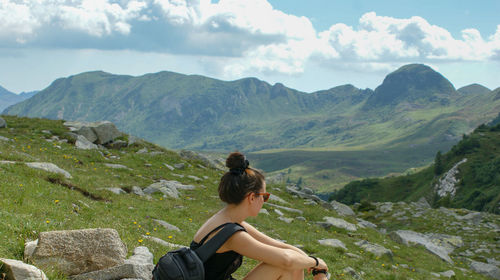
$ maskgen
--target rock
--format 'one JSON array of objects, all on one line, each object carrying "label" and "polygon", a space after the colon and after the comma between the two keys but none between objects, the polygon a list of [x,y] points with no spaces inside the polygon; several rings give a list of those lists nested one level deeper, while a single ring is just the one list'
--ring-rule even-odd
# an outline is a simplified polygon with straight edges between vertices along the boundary
[{"label": "rock", "polygon": [[354,258],[359,259],[362,257],[360,256],[359,255],[347,252],[346,254],[345,252],[345,255],[351,258]]},{"label": "rock", "polygon": [[98,146],[94,144],[82,135],[77,135],[77,139],[75,142],[75,147],[78,149],[88,150],[93,149],[98,149]]},{"label": "rock", "polygon": [[7,275],[5,279],[14,280],[48,280],[48,279],[44,272],[32,265],[27,264],[22,262],[23,261],[8,259],[0,258],[0,270]]},{"label": "rock", "polygon": [[133,264],[127,263],[124,264],[101,270],[86,273],[70,277],[71,280],[86,280],[93,279],[106,280],[125,279],[129,278],[136,279],[149,280],[151,279],[152,271],[154,268],[154,264]]},{"label": "rock", "polygon": [[54,173],[62,174],[64,176],[69,179],[73,178],[72,177],[69,172],[66,171],[60,168],[54,164],[45,162],[33,162],[29,163],[26,163],[27,166],[31,168],[39,169]]},{"label": "rock", "polygon": [[179,164],[174,164],[174,166],[176,169],[180,169],[181,170],[185,169],[186,165],[183,163],[177,163]]},{"label": "rock", "polygon": [[471,212],[473,213],[469,213],[463,216],[455,215],[455,216],[458,220],[462,220],[466,221],[475,225],[478,225],[482,220],[482,213],[480,212]]},{"label": "rock", "polygon": [[302,210],[286,207],[274,204],[268,202],[267,205],[270,206],[286,211],[300,214],[301,216],[303,213],[303,211]]},{"label": "rock", "polygon": [[105,163],[104,165],[107,167],[114,169],[122,169],[133,170],[131,169],[126,166],[119,164],[113,164]]},{"label": "rock", "polygon": [[500,270],[497,266],[490,264],[475,261],[471,261],[470,265],[471,269],[479,273],[492,278],[495,279],[500,279]]},{"label": "rock", "polygon": [[352,209],[348,206],[342,203],[341,203],[334,200],[333,201],[329,203],[331,204],[333,208],[339,215],[344,216],[354,216],[356,215]]},{"label": "rock", "polygon": [[349,275],[354,279],[359,280],[363,279],[362,278],[354,269],[350,267],[346,267],[343,271],[345,274]]},{"label": "rock", "polygon": [[269,213],[267,209],[261,208],[259,212],[260,213],[267,215],[269,215]]},{"label": "rock", "polygon": [[299,217],[295,217],[296,220],[305,221],[306,221],[306,218],[302,216],[297,216]]},{"label": "rock", "polygon": [[177,187],[181,188],[181,184],[183,186],[185,186],[176,181],[170,181],[160,180],[160,182],[157,182],[152,184],[144,189],[143,192],[146,194],[152,194],[157,192],[161,192],[167,196],[174,198],[179,198],[180,193],[178,192]]},{"label": "rock", "polygon": [[453,265],[452,259],[448,256],[448,249],[444,247],[439,246],[433,243],[430,238],[429,238],[423,234],[407,230],[399,230],[390,233],[389,236],[390,238],[399,243],[409,246],[413,244],[418,244],[424,246],[427,250],[441,258],[443,260]]},{"label": "rock", "polygon": [[368,221],[364,220],[360,218],[357,218],[358,224],[359,227],[366,228],[366,227],[370,228],[374,228],[374,230],[378,226]]},{"label": "rock", "polygon": [[147,247],[143,246],[139,246],[134,249],[134,253],[133,254],[129,259],[125,260],[125,263],[138,264],[153,264],[153,259],[154,257]]},{"label": "rock", "polygon": [[270,176],[266,178],[266,182],[270,184],[278,184],[284,182],[286,174],[287,173],[281,172],[272,176]]},{"label": "rock", "polygon": [[431,207],[427,200],[423,197],[422,197],[416,202],[416,206],[420,208],[426,209],[430,209]]},{"label": "rock", "polygon": [[449,195],[454,198],[456,191],[456,185],[459,181],[454,177],[459,173],[458,166],[468,161],[465,157],[464,159],[454,165],[439,181],[434,187],[436,192],[439,197],[443,197]]},{"label": "rock", "polygon": [[25,243],[24,255],[24,259],[27,260],[31,258],[38,244],[38,240],[34,240],[36,241],[29,241]]},{"label": "rock", "polygon": [[176,169],[175,168],[168,164],[164,163],[164,164],[168,169],[172,171]]},{"label": "rock", "polygon": [[281,198],[274,194],[271,194],[269,198],[269,202],[270,201],[276,202],[284,204],[289,204],[289,203]]},{"label": "rock", "polygon": [[341,248],[347,251],[347,249],[344,243],[341,241],[337,239],[321,239],[323,240],[318,240],[318,241],[321,245],[328,246],[336,248]]},{"label": "rock", "polygon": [[3,136],[0,136],[0,141],[10,142],[14,141],[13,140]]},{"label": "rock", "polygon": [[379,212],[383,213],[387,213],[392,211],[393,205],[393,203],[389,202],[383,202],[385,203],[381,203],[377,205],[378,207]]},{"label": "rock", "polygon": [[201,161],[204,165],[214,169],[225,171],[225,165],[220,162],[221,161],[211,159],[209,156],[199,153],[192,151],[184,150],[180,150],[179,155],[183,158],[188,159],[192,159]]},{"label": "rock", "polygon": [[38,244],[32,256],[32,261],[36,264],[45,267],[54,267],[59,271],[66,275],[74,275],[108,268],[123,264],[127,254],[127,248],[120,238],[117,231],[113,229],[88,229],[63,231],[41,232],[38,240]]},{"label": "rock", "polygon": [[164,180],[160,180],[161,183],[170,188],[173,188],[183,190],[192,190],[196,188],[195,186],[191,185],[185,185],[179,182],[174,180],[168,181]]},{"label": "rock", "polygon": [[326,228],[334,227],[344,229],[350,231],[355,231],[357,230],[356,225],[349,223],[342,219],[330,217],[324,217],[325,222],[319,222],[317,223]]},{"label": "rock", "polygon": [[171,243],[167,242],[159,238],[151,236],[143,235],[143,238],[150,240],[154,242],[163,246],[173,248],[173,249],[186,247],[187,246]]},{"label": "rock", "polygon": [[143,191],[140,187],[136,186],[133,186],[132,189],[132,193],[137,194],[135,195],[143,196],[145,195]]},{"label": "rock", "polygon": [[193,175],[188,175],[187,178],[189,178],[195,181],[202,181],[202,179],[197,177]]},{"label": "rock", "polygon": [[115,187],[111,187],[113,188],[107,188],[105,189],[113,193],[118,194],[126,194],[126,193],[123,189]]},{"label": "rock", "polygon": [[392,251],[380,245],[371,243],[365,240],[364,240],[359,241],[354,244],[362,248],[366,251],[371,253],[378,257],[387,256],[391,258],[392,258],[393,254]]},{"label": "rock", "polygon": [[284,216],[284,214],[278,209],[274,209],[274,212],[280,216]]},{"label": "rock", "polygon": [[141,149],[136,152],[138,154],[144,154],[148,153],[148,149],[144,147],[144,148]]},{"label": "rock", "polygon": [[449,270],[447,271],[438,273],[440,274],[440,275],[445,277],[447,278],[451,278],[455,276],[455,274],[453,270]]},{"label": "rock", "polygon": [[92,128],[85,126],[83,126],[78,129],[73,131],[74,132],[79,135],[82,136],[90,142],[92,143],[96,142],[96,141],[98,138],[94,131],[93,132]]},{"label": "rock", "polygon": [[124,148],[128,146],[128,143],[126,141],[122,140],[115,140],[107,144],[106,145],[107,148],[114,149],[118,150]]},{"label": "rock", "polygon": [[293,218],[289,218],[283,217],[279,216],[281,217],[278,217],[278,219],[284,222],[289,224],[289,223],[293,222],[294,219]]},{"label": "rock", "polygon": [[163,220],[153,219],[153,221],[154,221],[165,228],[167,230],[177,231],[180,232],[180,230],[179,228],[164,221]]},{"label": "rock", "polygon": [[0,117],[0,128],[7,128],[7,124],[5,120],[4,119]]}]

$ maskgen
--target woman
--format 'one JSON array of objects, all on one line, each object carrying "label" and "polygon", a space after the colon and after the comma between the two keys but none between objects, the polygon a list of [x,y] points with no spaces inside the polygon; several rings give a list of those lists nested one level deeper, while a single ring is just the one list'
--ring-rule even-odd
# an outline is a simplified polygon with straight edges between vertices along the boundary
[{"label": "woman", "polygon": [[251,280],[278,279],[304,279],[304,269],[317,272],[324,271],[313,276],[315,280],[327,279],[325,273],[329,269],[323,260],[306,254],[298,248],[275,240],[262,233],[245,221],[248,217],[257,215],[270,194],[266,192],[266,184],[263,175],[258,171],[248,166],[249,164],[244,155],[238,152],[230,153],[225,165],[231,170],[225,173],[221,179],[218,190],[220,199],[228,205],[206,221],[197,232],[191,245],[191,249],[196,249],[215,235],[223,224],[230,223],[236,223],[244,227],[246,231],[239,231],[232,235],[205,264],[206,279],[215,280],[234,279],[230,276],[241,265],[242,255],[262,262],[243,278]]}]

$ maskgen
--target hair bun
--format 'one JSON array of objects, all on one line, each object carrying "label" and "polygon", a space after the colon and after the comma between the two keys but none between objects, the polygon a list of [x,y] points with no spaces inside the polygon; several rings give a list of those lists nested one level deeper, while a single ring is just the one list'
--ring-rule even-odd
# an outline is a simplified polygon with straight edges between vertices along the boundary
[{"label": "hair bun", "polygon": [[226,160],[226,167],[227,167],[231,170],[242,170],[244,171],[249,166],[249,162],[248,161],[242,153],[238,152],[234,152],[230,154]]}]

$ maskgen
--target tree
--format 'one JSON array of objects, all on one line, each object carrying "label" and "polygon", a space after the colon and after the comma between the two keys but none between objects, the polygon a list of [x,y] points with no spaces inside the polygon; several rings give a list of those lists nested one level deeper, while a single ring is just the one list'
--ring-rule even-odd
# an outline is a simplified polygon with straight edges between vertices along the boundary
[{"label": "tree", "polygon": [[438,151],[435,157],[434,167],[434,171],[435,175],[439,175],[443,172],[444,166],[443,168],[442,157],[441,151]]}]

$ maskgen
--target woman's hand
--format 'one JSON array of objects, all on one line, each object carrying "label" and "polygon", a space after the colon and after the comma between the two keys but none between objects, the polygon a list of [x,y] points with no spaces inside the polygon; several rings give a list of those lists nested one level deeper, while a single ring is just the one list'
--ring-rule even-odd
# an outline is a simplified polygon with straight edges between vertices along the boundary
[{"label": "woman's hand", "polygon": [[328,271],[328,268],[325,262],[320,258],[318,258],[318,262],[319,262],[318,266],[314,268],[321,270],[325,270]]}]

